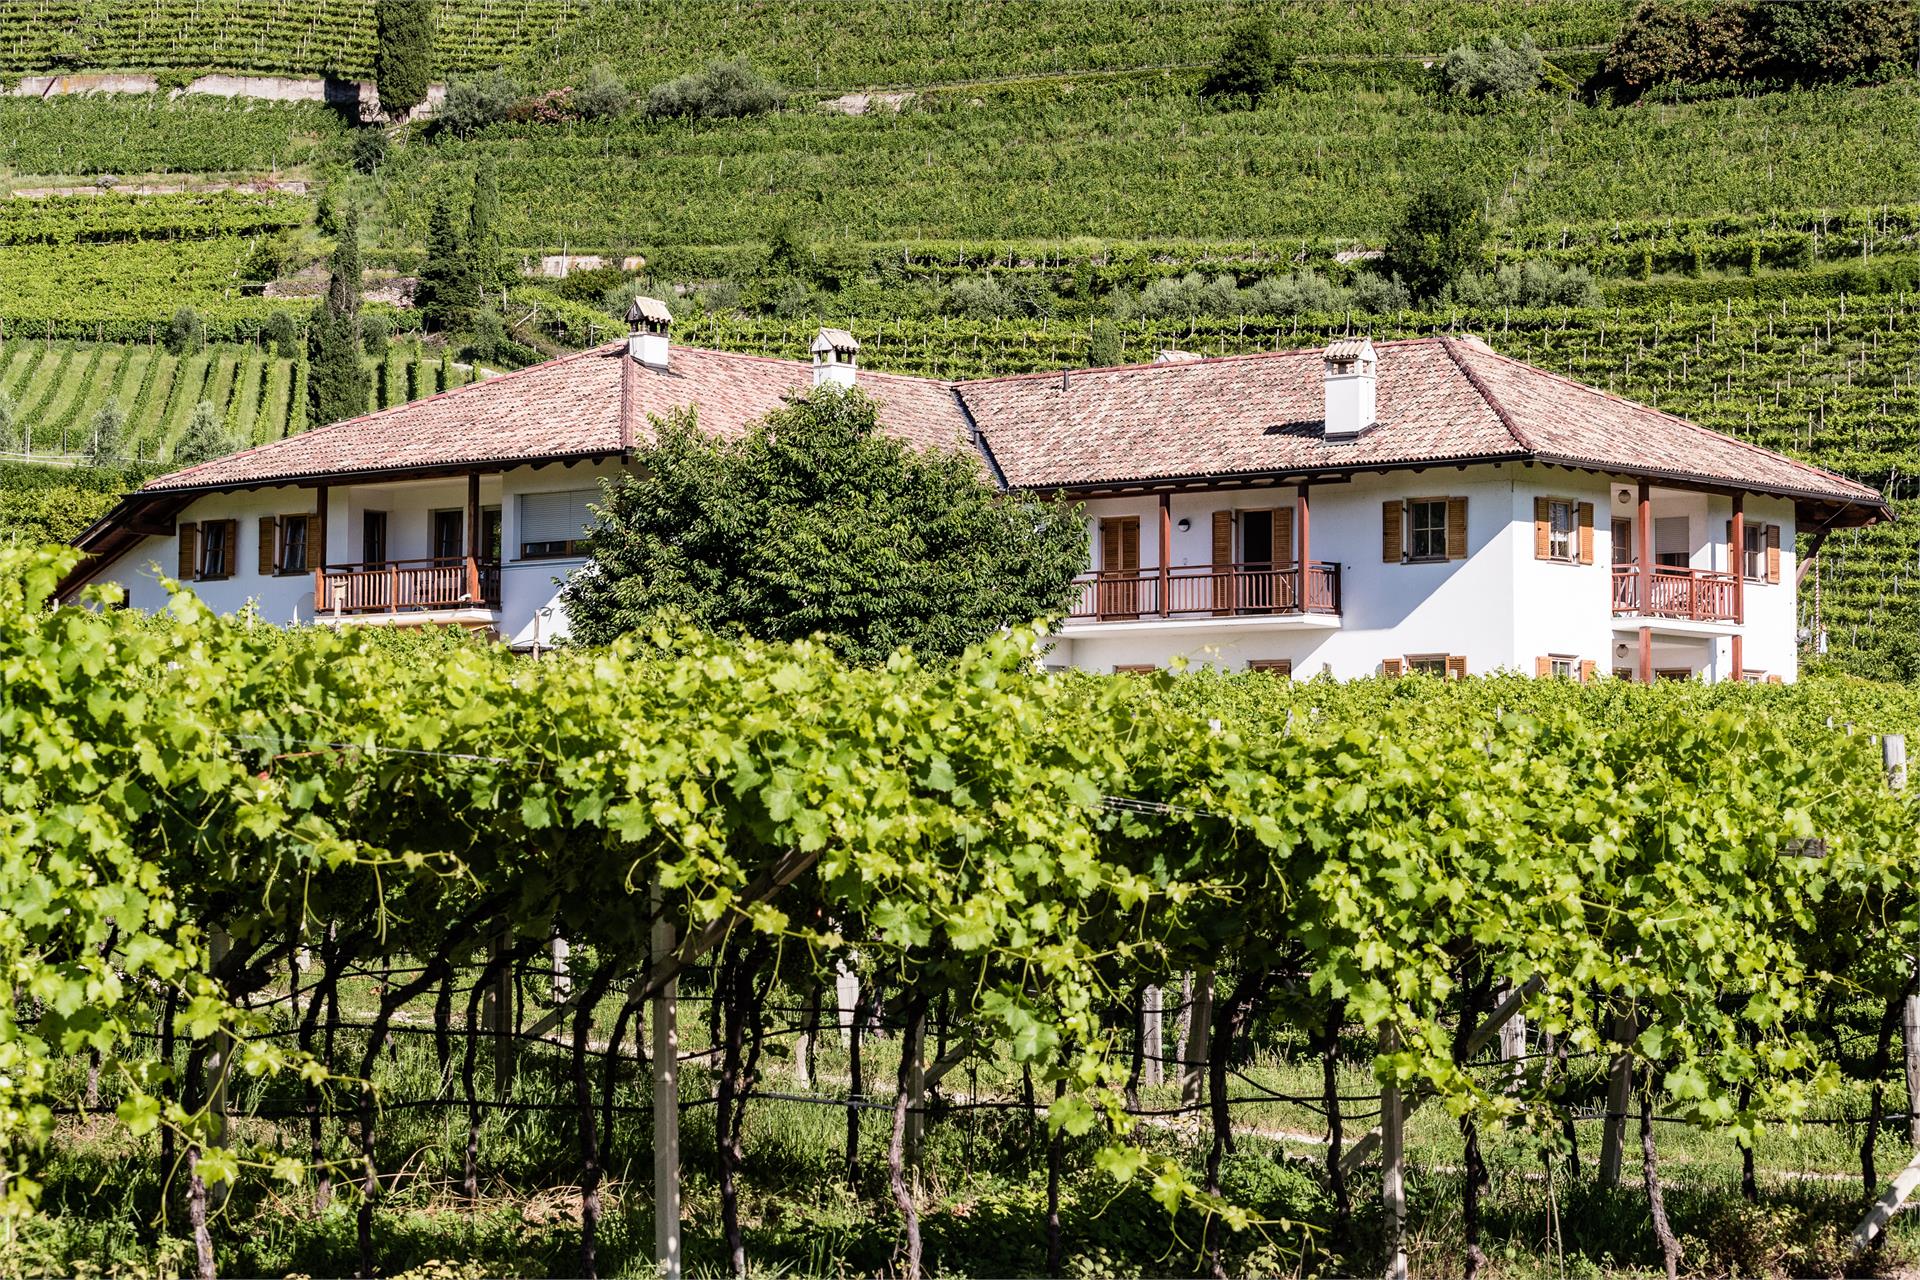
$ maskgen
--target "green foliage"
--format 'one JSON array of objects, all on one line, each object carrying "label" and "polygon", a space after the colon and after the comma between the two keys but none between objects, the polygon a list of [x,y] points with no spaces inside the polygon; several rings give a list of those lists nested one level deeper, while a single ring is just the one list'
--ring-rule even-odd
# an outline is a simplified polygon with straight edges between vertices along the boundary
[{"label": "green foliage", "polygon": [[224,416],[212,402],[201,400],[195,404],[182,435],[173,448],[172,461],[177,467],[185,467],[226,455],[234,450],[234,443],[226,431]]},{"label": "green foliage", "polygon": [[275,103],[196,96],[169,100],[165,95],[70,95],[47,101],[0,96],[0,164],[20,174],[92,174],[262,171],[312,162],[348,132],[337,113],[318,103]]},{"label": "green foliage", "polygon": [[390,149],[387,133],[381,128],[365,128],[354,132],[349,161],[356,172],[367,175],[375,174],[387,160]]},{"label": "green foliage", "polygon": [[387,315],[367,314],[362,316],[360,323],[360,337],[363,350],[367,357],[377,360],[385,359],[389,351],[392,337],[392,325]]},{"label": "green foliage", "polygon": [[1644,0],[1613,42],[1593,81],[1628,102],[1657,87],[1761,82],[1795,84],[1849,82],[1869,77],[1905,58],[1915,41],[1915,10],[1907,0],[1717,0],[1707,9],[1669,0]]},{"label": "green foliage", "polygon": [[427,236],[426,261],[420,273],[414,303],[429,331],[459,330],[467,326],[478,303],[478,286],[466,245],[447,193],[443,191],[436,196]]},{"label": "green foliage", "polygon": [[302,196],[229,192],[137,196],[116,194],[50,196],[0,202],[0,244],[60,244],[158,240],[191,240],[256,234],[300,227],[311,215],[314,203]]},{"label": "green foliage", "polygon": [[634,98],[626,85],[606,62],[599,62],[589,68],[586,78],[572,93],[572,104],[582,119],[590,121],[611,120],[626,114],[633,106]]},{"label": "green foliage", "polygon": [[575,636],[601,644],[666,614],[681,614],[713,629],[739,629],[761,639],[799,639],[818,633],[853,662],[877,663],[903,644],[926,657],[952,656],[1000,627],[1063,611],[1085,554],[1085,530],[1076,512],[993,490],[970,456],[943,450],[920,452],[878,431],[874,403],[861,393],[819,387],[730,444],[702,433],[690,416],[659,423],[657,441],[639,453],[643,476],[615,481],[608,490],[604,519],[587,540],[594,570],[573,577],[566,593]]},{"label": "green foliage", "polygon": [[403,120],[425,99],[433,71],[433,0],[384,0],[377,8],[378,49],[374,62],[374,80],[383,112],[392,120]]},{"label": "green foliage", "polygon": [[524,96],[521,86],[504,71],[495,70],[482,76],[454,80],[448,85],[445,98],[436,119],[441,127],[456,136],[465,136],[507,119],[515,104]]},{"label": "green foliage", "polygon": [[1495,101],[1521,97],[1539,86],[1543,62],[1542,55],[1530,38],[1524,38],[1516,45],[1509,45],[1497,35],[1457,47],[1450,51],[1439,69],[1442,88],[1451,96],[1480,101]]},{"label": "green foliage", "polygon": [[360,330],[361,278],[358,209],[350,204],[330,262],[329,284],[324,300],[317,306],[308,327],[307,423],[318,426],[366,413],[371,381],[361,361]]},{"label": "green foliage", "polygon": [[1383,265],[1394,276],[1404,281],[1417,300],[1437,299],[1458,280],[1480,266],[1488,234],[1479,194],[1461,182],[1434,185],[1412,196],[1388,237]]},{"label": "green foliage", "polygon": [[203,323],[197,312],[191,307],[181,307],[174,312],[167,328],[165,341],[167,349],[174,354],[186,354],[199,351],[205,344],[205,331]]},{"label": "green foliage", "polygon": [[777,110],[784,100],[784,92],[775,82],[760,74],[744,58],[712,63],[700,71],[691,72],[654,86],[647,95],[645,113],[652,118],[724,119],[763,115]]},{"label": "green foliage", "polygon": [[291,312],[277,309],[270,317],[264,330],[267,340],[272,344],[275,354],[281,357],[290,357],[296,354],[300,343],[299,327]]},{"label": "green foliage", "polygon": [[1245,19],[1229,36],[1223,50],[1200,89],[1201,97],[1254,105],[1284,80],[1291,68],[1291,59],[1281,48],[1271,20],[1262,15]]},{"label": "green foliage", "polygon": [[127,442],[125,438],[126,414],[116,402],[109,401],[99,409],[88,424],[86,453],[90,463],[95,466],[108,465],[122,458]]},{"label": "green foliage", "polygon": [[498,231],[499,197],[497,173],[492,157],[484,156],[475,170],[466,245],[472,260],[470,270],[477,289],[484,291],[504,281],[511,272],[503,257]]}]

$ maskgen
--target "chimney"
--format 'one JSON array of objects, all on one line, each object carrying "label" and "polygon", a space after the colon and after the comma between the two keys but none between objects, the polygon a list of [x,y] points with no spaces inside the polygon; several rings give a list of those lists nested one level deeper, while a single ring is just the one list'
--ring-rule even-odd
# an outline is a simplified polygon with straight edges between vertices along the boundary
[{"label": "chimney", "polygon": [[809,346],[812,362],[812,385],[818,387],[826,383],[832,383],[844,389],[853,387],[856,378],[859,343],[848,331],[823,327]]},{"label": "chimney", "polygon": [[1376,354],[1369,337],[1336,339],[1324,352],[1324,440],[1340,442],[1356,439],[1376,424]]},{"label": "chimney", "polygon": [[665,304],[656,298],[635,297],[628,308],[626,319],[630,326],[629,355],[641,364],[657,370],[667,370],[669,363],[669,334],[672,318]]}]

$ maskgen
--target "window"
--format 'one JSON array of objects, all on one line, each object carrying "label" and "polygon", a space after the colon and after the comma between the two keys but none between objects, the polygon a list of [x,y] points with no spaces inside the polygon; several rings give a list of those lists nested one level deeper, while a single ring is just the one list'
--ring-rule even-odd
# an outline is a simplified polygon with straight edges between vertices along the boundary
[{"label": "window", "polygon": [[210,521],[202,524],[200,532],[200,560],[198,576],[203,579],[222,579],[231,576],[233,521]]},{"label": "window", "polygon": [[525,495],[520,496],[520,556],[527,559],[556,558],[578,555],[584,534],[596,519],[589,506],[599,499],[599,491],[590,489]]},{"label": "window", "polygon": [[1569,562],[1577,561],[1575,533],[1575,506],[1572,502],[1563,500],[1550,500],[1547,505],[1548,513],[1548,558],[1558,561]]},{"label": "window", "polygon": [[1546,675],[1558,679],[1577,679],[1579,674],[1577,658],[1563,655],[1550,655],[1546,661]]},{"label": "window", "polygon": [[1408,522],[1408,559],[1413,562],[1447,560],[1447,502],[1443,499],[1418,499],[1407,502]]},{"label": "window", "polygon": [[1688,568],[1691,561],[1691,544],[1692,538],[1689,518],[1685,516],[1659,517],[1654,521],[1655,563],[1661,567]]},{"label": "window", "polygon": [[1291,659],[1252,659],[1247,664],[1247,671],[1263,673],[1285,678],[1290,678],[1292,674],[1293,664]]},{"label": "window", "polygon": [[1154,664],[1117,664],[1112,668],[1115,675],[1145,675],[1154,673],[1157,669]]},{"label": "window", "polygon": [[443,561],[463,559],[465,554],[464,537],[464,511],[456,509],[434,511],[431,516],[432,552],[435,559]]},{"label": "window", "polygon": [[1742,571],[1745,578],[1750,581],[1764,581],[1767,576],[1767,527],[1761,524],[1747,523],[1744,530],[1743,560]]},{"label": "window", "polygon": [[308,567],[309,522],[305,515],[283,516],[279,522],[281,547],[278,562],[278,573],[304,573]]},{"label": "window", "polygon": [[1634,564],[1632,540],[1632,522],[1624,518],[1614,518],[1611,523],[1612,559],[1616,567]]},{"label": "window", "polygon": [[370,565],[387,561],[387,546],[388,514],[383,511],[363,511],[362,560]]},{"label": "window", "polygon": [[1444,654],[1423,654],[1421,655],[1409,655],[1405,660],[1406,670],[1412,673],[1432,675],[1441,678],[1447,678],[1450,662],[1449,656]]}]

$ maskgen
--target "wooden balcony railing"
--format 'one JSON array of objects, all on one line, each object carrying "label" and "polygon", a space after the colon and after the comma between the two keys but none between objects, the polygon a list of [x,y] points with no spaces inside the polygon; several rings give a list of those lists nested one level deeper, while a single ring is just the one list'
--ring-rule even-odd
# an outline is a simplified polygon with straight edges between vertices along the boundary
[{"label": "wooden balcony railing", "polygon": [[1172,617],[1274,615],[1311,613],[1337,615],[1341,612],[1339,565],[1316,562],[1306,567],[1304,598],[1301,589],[1302,572],[1298,565],[1243,564],[1169,567],[1164,574],[1157,568],[1084,575],[1074,580],[1081,590],[1068,615],[1073,620],[1121,621]]},{"label": "wooden balcony railing", "polygon": [[467,608],[498,608],[500,603],[500,565],[468,556],[373,562],[327,566],[315,572],[315,609],[317,614],[358,615]]},{"label": "wooden balcony railing", "polygon": [[1614,614],[1703,621],[1733,621],[1738,617],[1737,580],[1732,573],[1657,565],[1652,572],[1649,601],[1641,602],[1640,567],[1633,565],[1615,565],[1612,571],[1612,610]]}]

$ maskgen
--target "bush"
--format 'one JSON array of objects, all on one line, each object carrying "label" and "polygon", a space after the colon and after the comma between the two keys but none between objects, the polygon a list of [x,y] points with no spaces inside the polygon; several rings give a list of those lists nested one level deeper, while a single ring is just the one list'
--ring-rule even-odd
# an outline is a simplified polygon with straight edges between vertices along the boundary
[{"label": "bush", "polygon": [[1402,279],[1417,301],[1437,299],[1454,282],[1479,267],[1487,233],[1479,195],[1459,183],[1442,183],[1418,193],[1409,203],[1388,239],[1383,264],[1388,274]]},{"label": "bush", "polygon": [[116,401],[108,401],[96,414],[90,422],[87,453],[90,463],[99,466],[118,460],[123,447],[126,421],[125,413]]},{"label": "bush", "polygon": [[1375,272],[1360,274],[1351,286],[1349,302],[1354,309],[1376,315],[1386,314],[1411,308],[1413,304],[1412,292],[1398,275],[1385,275]]},{"label": "bush", "polygon": [[1277,86],[1290,69],[1291,60],[1282,51],[1271,22],[1263,17],[1254,17],[1244,22],[1232,32],[1217,62],[1199,90],[1203,98],[1253,104]]},{"label": "bush", "polygon": [[571,301],[591,305],[597,304],[612,291],[619,288],[626,280],[626,274],[617,267],[609,266],[575,271],[548,286],[556,294]]},{"label": "bush", "polygon": [[506,119],[522,95],[521,87],[503,71],[496,70],[481,77],[455,81],[449,84],[438,119],[442,127],[456,136],[465,136]]},{"label": "bush", "polygon": [[290,311],[279,310],[269,318],[263,334],[273,347],[275,354],[281,357],[295,356],[300,339],[299,328]]},{"label": "bush", "polygon": [[602,120],[613,119],[625,114],[632,105],[633,99],[627,87],[606,63],[596,63],[588,72],[585,82],[574,90],[571,102],[581,118],[588,120]]},{"label": "bush", "polygon": [[470,358],[477,362],[500,362],[512,345],[505,325],[498,312],[489,307],[479,311],[474,317],[468,351]]},{"label": "bush", "polygon": [[433,0],[385,0],[376,7],[378,42],[375,58],[375,83],[382,111],[392,120],[403,120],[425,99],[432,72],[433,38]]},{"label": "bush", "polygon": [[389,139],[384,130],[377,127],[361,128],[355,132],[351,148],[350,161],[353,170],[363,174],[374,174],[385,162],[389,152]]},{"label": "bush", "polygon": [[1561,267],[1545,261],[1535,260],[1519,264],[1506,264],[1493,273],[1468,275],[1457,282],[1454,291],[1455,300],[1464,305],[1478,308],[1565,306],[1573,307],[1596,305],[1599,296],[1590,272],[1581,266]]},{"label": "bush", "polygon": [[1348,301],[1342,290],[1315,271],[1302,271],[1263,279],[1242,290],[1240,313],[1287,316],[1309,313],[1330,313],[1341,309]]},{"label": "bush", "polygon": [[1523,37],[1518,46],[1510,46],[1497,36],[1473,44],[1457,46],[1448,53],[1440,69],[1440,80],[1445,92],[1451,96],[1484,101],[1495,101],[1524,96],[1539,85],[1543,62],[1542,56],[1530,37]]},{"label": "bush", "polygon": [[1676,0],[1645,0],[1625,24],[1596,71],[1591,86],[1629,102],[1660,86],[1698,86],[1768,82],[1800,85],[1861,80],[1903,61],[1915,37],[1912,0],[1772,0],[1768,3],[1722,0],[1703,11]]},{"label": "bush", "polygon": [[994,319],[1020,314],[1019,306],[1008,292],[993,276],[962,277],[949,285],[942,300],[942,310],[948,314],[973,319]]},{"label": "bush", "polygon": [[653,87],[647,96],[646,115],[655,118],[734,118],[765,114],[781,107],[785,92],[773,81],[759,74],[743,58],[714,63],[699,72],[689,73]]},{"label": "bush", "polygon": [[173,461],[176,466],[184,467],[222,456],[231,451],[233,445],[225,433],[225,426],[218,408],[209,401],[201,400],[194,406],[183,434],[173,447]]},{"label": "bush", "polygon": [[175,312],[169,324],[165,344],[168,350],[175,354],[186,354],[199,351],[204,344],[205,338],[204,326],[197,312],[192,307],[182,307]]},{"label": "bush", "polygon": [[360,331],[362,348],[367,356],[376,360],[384,359],[390,349],[391,324],[385,316],[374,314],[364,314],[360,320]]}]

